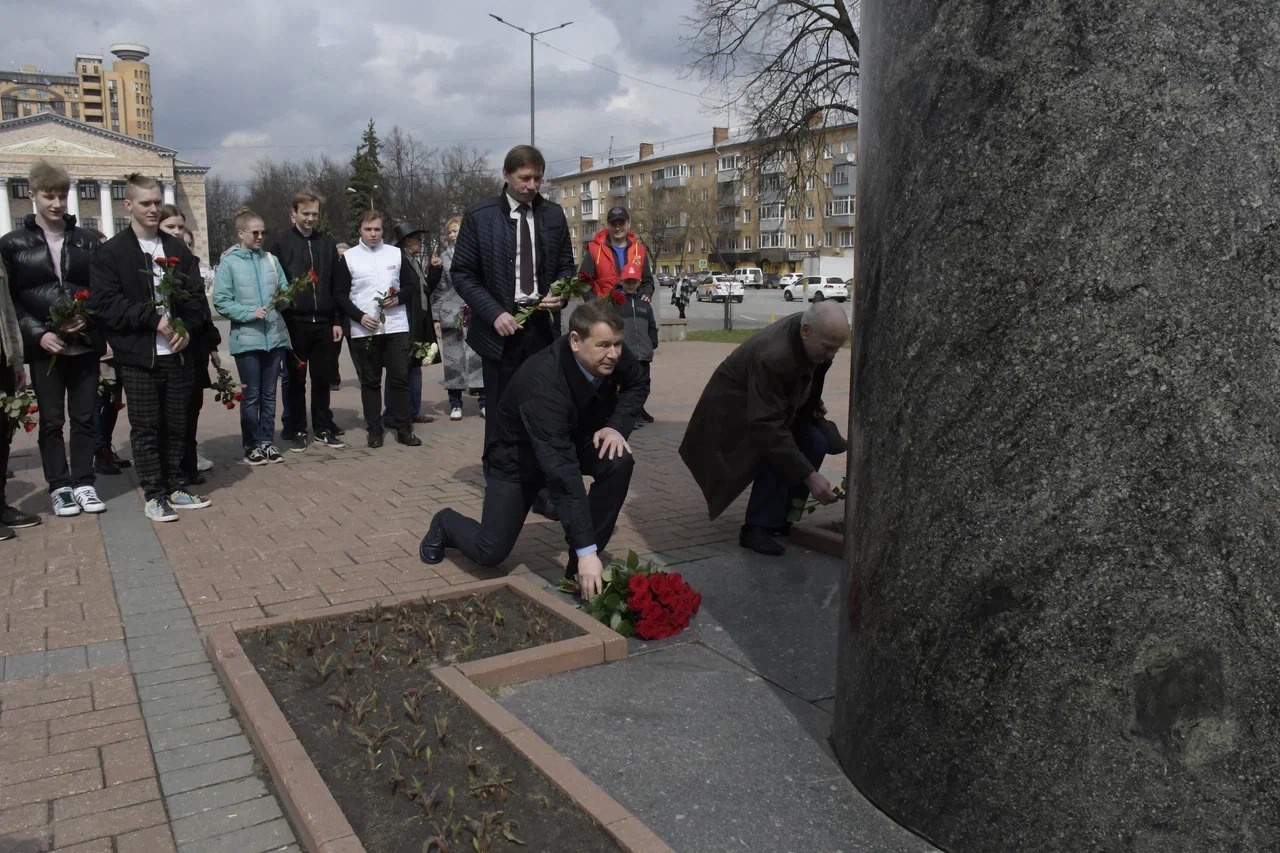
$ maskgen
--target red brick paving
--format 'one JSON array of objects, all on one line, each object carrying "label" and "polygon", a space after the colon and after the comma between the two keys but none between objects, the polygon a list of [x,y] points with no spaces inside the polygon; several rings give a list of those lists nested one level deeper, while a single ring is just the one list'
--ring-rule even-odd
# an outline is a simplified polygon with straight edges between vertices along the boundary
[{"label": "red brick paving", "polygon": [[[214,505],[155,528],[198,627],[284,614],[299,614],[338,603],[374,601],[398,593],[428,591],[493,575],[458,558],[429,568],[417,558],[417,545],[433,513],[446,505],[478,516],[483,498],[479,462],[483,426],[469,397],[463,422],[449,423],[438,368],[426,370],[425,406],[438,420],[417,429],[424,446],[407,449],[390,440],[381,450],[368,451],[358,419],[358,391],[349,380],[334,396],[334,408],[352,446],[340,452],[314,447],[302,454],[286,453],[286,464],[252,468],[239,464],[238,413],[207,406],[200,421],[204,450],[217,464],[205,488]],[[123,665],[0,684],[0,847],[39,839],[55,850],[157,853],[174,849],[131,674]],[[111,517],[51,518],[33,435],[16,437],[11,465],[20,473],[8,486],[9,501],[41,515],[45,522],[0,545],[0,653],[6,656],[123,638],[99,525]],[[636,550],[641,556],[694,546],[731,547],[743,514],[741,503],[711,523],[701,496],[676,453],[685,423],[708,377],[731,346],[705,343],[669,343],[662,346],[653,368],[654,392],[648,407],[659,421],[632,436],[637,472],[610,551]],[[516,573],[562,566],[566,557],[560,525],[532,515],[506,565]],[[828,376],[826,402],[834,413],[847,408],[848,354],[846,350]],[[811,521],[838,519],[839,508],[823,508]],[[127,449],[127,424],[122,419],[115,443]],[[843,470],[843,457],[828,461],[828,474]]]}]

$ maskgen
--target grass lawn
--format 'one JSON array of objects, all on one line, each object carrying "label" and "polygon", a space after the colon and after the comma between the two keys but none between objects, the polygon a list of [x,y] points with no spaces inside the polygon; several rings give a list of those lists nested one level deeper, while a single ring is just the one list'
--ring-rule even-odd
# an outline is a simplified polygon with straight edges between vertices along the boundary
[{"label": "grass lawn", "polygon": [[[703,341],[740,344],[755,334],[761,329],[735,329],[733,330],[692,330],[687,332],[686,341]],[[850,349],[850,344],[847,339],[842,349]]]}]

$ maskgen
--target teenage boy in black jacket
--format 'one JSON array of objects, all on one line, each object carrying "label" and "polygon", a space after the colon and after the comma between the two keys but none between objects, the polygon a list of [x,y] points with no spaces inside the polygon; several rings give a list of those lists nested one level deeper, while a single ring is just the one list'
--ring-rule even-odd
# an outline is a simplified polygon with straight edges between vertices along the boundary
[{"label": "teenage boy in black jacket", "polygon": [[[588,601],[600,592],[602,567],[599,552],[607,546],[628,491],[634,463],[627,439],[649,391],[648,382],[633,355],[622,346],[623,321],[608,300],[592,300],[573,311],[568,334],[529,358],[517,371],[498,406],[489,409],[494,426],[482,519],[479,523],[447,507],[436,514],[420,546],[420,558],[429,565],[443,561],[445,549],[452,546],[480,565],[495,566],[508,556],[540,489],[546,488],[555,502],[571,550],[566,577],[578,576],[582,597]],[[589,494],[583,487],[583,474],[594,478]]]},{"label": "teenage boy in black jacket", "polygon": [[[10,288],[39,410],[39,448],[54,515],[64,517],[107,510],[95,491],[94,453],[96,446],[93,414],[97,393],[100,356],[106,352],[101,333],[92,319],[81,316],[55,325],[52,314],[55,305],[72,303],[90,289],[90,265],[99,245],[97,235],[76,225],[76,218],[66,212],[70,178],[65,169],[40,161],[29,172],[29,195],[36,209],[17,228],[0,238],[0,254],[8,273]],[[70,421],[70,465],[63,435],[63,421]]]},{"label": "teenage boy in black jacket", "polygon": [[[211,320],[198,263],[180,238],[158,230],[161,190],[156,179],[135,173],[127,179],[125,206],[131,214],[129,226],[106,242],[97,253],[91,271],[92,293],[89,304],[114,353],[128,405],[135,468],[146,499],[145,514],[155,522],[177,521],[176,510],[209,507],[209,499],[188,491],[181,469],[194,375],[194,360],[183,355],[193,336],[201,334]],[[168,298],[159,290],[162,278],[170,268],[176,271]]]},{"label": "teenage boy in black jacket", "polygon": [[282,439],[289,442],[291,451],[304,452],[307,446],[306,377],[309,369],[311,380],[311,425],[316,442],[336,449],[347,446],[337,438],[337,428],[330,405],[332,370],[343,334],[344,322],[334,292],[334,273],[339,261],[335,239],[317,228],[320,212],[320,198],[309,190],[303,188],[294,195],[291,214],[292,228],[267,240],[263,250],[277,256],[289,281],[315,272],[315,284],[281,311],[286,323],[293,353],[287,357],[283,382]]}]

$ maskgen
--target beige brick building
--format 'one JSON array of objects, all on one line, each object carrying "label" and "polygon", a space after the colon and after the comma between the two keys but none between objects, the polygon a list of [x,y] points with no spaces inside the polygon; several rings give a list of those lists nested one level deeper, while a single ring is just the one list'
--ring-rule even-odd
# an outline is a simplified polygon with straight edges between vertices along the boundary
[{"label": "beige brick building", "polygon": [[34,208],[28,196],[28,173],[33,164],[43,158],[68,170],[73,181],[67,204],[82,226],[99,230],[109,237],[127,226],[129,215],[123,205],[126,176],[136,171],[160,180],[165,202],[177,204],[188,216],[187,224],[195,237],[195,254],[209,261],[204,178],[210,167],[182,162],[175,150],[73,120],[51,112],[44,112],[0,122],[0,189],[4,197],[0,209],[0,234],[8,231]]},{"label": "beige brick building", "polygon": [[148,47],[138,44],[114,44],[110,50],[116,58],[109,70],[101,54],[76,54],[71,73],[47,73],[27,64],[21,71],[0,70],[0,121],[50,112],[150,142],[154,140],[154,122],[149,64],[144,61],[149,54]]},{"label": "beige brick building", "polygon": [[564,207],[580,257],[582,245],[606,225],[608,208],[621,203],[629,209],[635,232],[659,253],[654,272],[675,274],[683,270],[727,270],[740,266],[758,266],[768,273],[799,272],[809,257],[853,257],[855,210],[857,124],[832,125],[820,131],[822,158],[801,191],[788,193],[796,163],[779,162],[748,172],[752,141],[731,135],[728,128],[713,128],[706,144],[663,149],[647,142],[614,155],[606,165],[596,165],[591,157],[582,157],[578,171],[551,179],[544,187],[544,194]]}]

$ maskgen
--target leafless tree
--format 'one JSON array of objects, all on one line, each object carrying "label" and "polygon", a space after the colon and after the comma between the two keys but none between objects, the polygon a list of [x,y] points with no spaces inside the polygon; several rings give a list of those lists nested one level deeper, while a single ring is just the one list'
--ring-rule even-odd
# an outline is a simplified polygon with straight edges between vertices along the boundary
[{"label": "leafless tree", "polygon": [[242,193],[232,184],[220,178],[215,177],[207,179],[205,187],[206,197],[206,224],[210,257],[205,260],[211,265],[216,264],[223,251],[236,243],[237,237],[233,222],[235,211],[243,204],[244,198]]},{"label": "leafless tree", "polygon": [[674,254],[679,256],[678,267],[683,269],[689,218],[690,187],[655,189],[651,182],[631,190],[628,196],[633,227],[636,234],[646,246],[653,269],[657,272],[661,258]]},{"label": "leafless tree", "polygon": [[808,178],[819,180],[823,158],[821,128],[850,121],[858,115],[859,37],[856,29],[858,9],[856,0],[698,0],[695,13],[689,19],[695,31],[686,39],[695,57],[692,68],[725,94],[731,107],[743,114],[757,143],[746,156],[742,171],[748,175],[763,175],[765,164],[791,163],[789,195],[799,197]]}]

